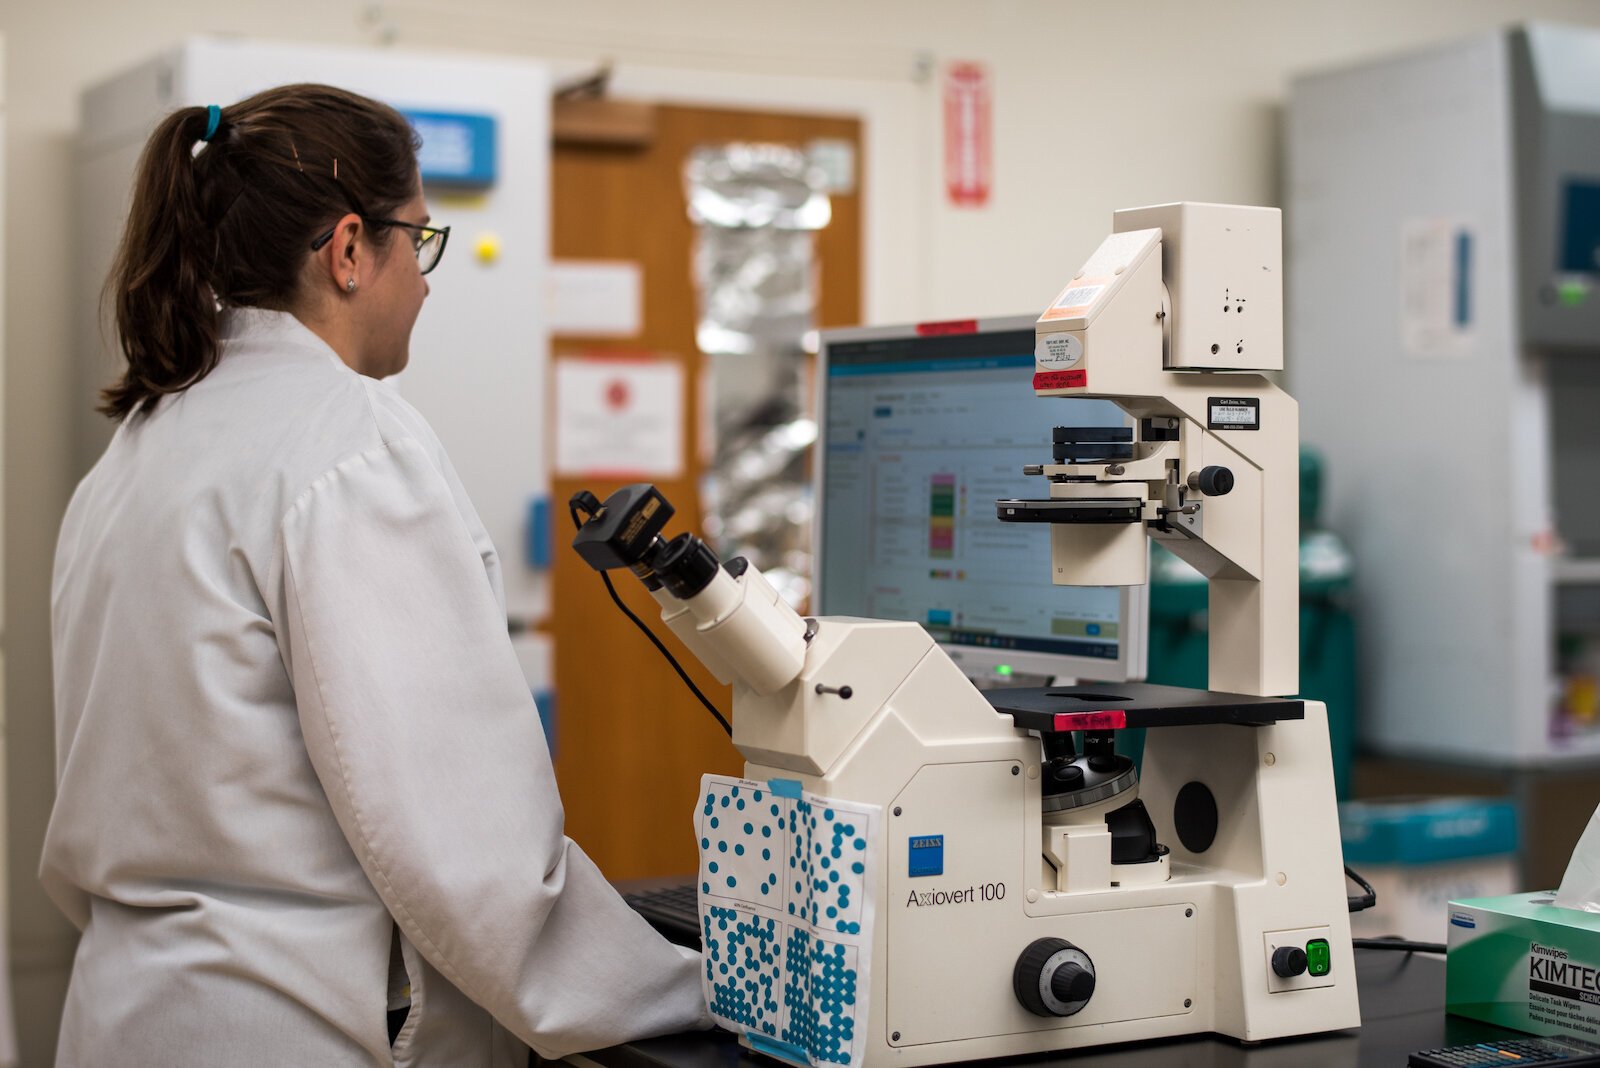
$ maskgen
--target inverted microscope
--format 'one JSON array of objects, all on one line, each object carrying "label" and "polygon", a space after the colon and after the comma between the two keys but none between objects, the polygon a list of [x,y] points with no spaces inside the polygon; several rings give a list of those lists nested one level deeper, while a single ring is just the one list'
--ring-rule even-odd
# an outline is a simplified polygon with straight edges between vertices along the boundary
[{"label": "inverted microscope", "polygon": [[[1126,682],[979,691],[917,623],[797,615],[753,566],[720,559],[694,534],[664,535],[673,508],[652,485],[629,485],[603,502],[578,494],[576,549],[595,570],[631,569],[661,606],[663,622],[733,694],[732,740],[747,762],[742,783],[707,790],[695,819],[701,838],[707,993],[714,1014],[752,1049],[792,1063],[915,1066],[1210,1032],[1252,1042],[1360,1025],[1326,715],[1321,703],[1298,699],[1298,435],[1296,403],[1261,373],[1282,368],[1281,222],[1277,209],[1185,203],[1117,212],[1110,235],[1036,323],[1035,394],[1110,398],[1130,416],[1126,428],[1057,428],[1047,461],[1030,467],[1047,495],[996,502],[996,521],[1049,523],[1054,584],[1117,585],[1145,582],[1149,537],[1159,540],[1209,578],[1210,690],[1198,691]],[[1117,730],[1148,728],[1142,768],[1114,750]],[[734,818],[726,838],[706,829],[746,808],[774,816],[760,826]],[[774,830],[788,845],[771,861],[762,840]]]}]

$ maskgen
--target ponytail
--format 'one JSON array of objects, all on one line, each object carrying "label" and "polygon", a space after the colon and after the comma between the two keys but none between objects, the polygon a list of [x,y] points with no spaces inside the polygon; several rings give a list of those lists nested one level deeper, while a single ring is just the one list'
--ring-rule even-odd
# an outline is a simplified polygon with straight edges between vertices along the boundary
[{"label": "ponytail", "polygon": [[163,395],[180,391],[207,375],[217,362],[218,310],[208,266],[195,248],[204,229],[195,177],[194,147],[206,131],[209,115],[207,108],[191,107],[174,112],[161,122],[146,145],[138,167],[131,210],[109,283],[114,295],[117,332],[129,367],[120,382],[103,391],[100,412],[120,421],[135,412],[149,412]]},{"label": "ponytail", "polygon": [[[381,220],[417,194],[417,138],[403,115],[386,105],[329,85],[299,84],[270,89],[222,109],[188,107],[167,116],[152,133],[139,162],[130,214],[107,287],[127,368],[118,382],[102,392],[101,412],[118,421],[153,410],[163,397],[189,388],[215,369],[220,355],[220,309],[249,306],[289,311],[297,302],[313,238],[347,212]],[[370,239],[385,248],[391,233],[380,227]]]}]

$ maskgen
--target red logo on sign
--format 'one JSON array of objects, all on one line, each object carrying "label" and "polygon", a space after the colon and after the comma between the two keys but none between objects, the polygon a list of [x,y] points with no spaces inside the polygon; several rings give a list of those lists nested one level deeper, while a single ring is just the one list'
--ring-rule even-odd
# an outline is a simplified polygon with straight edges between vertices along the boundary
[{"label": "red logo on sign", "polygon": [[605,391],[605,401],[610,408],[619,411],[627,407],[630,399],[630,392],[627,382],[621,379],[614,379],[607,384]]},{"label": "red logo on sign", "polygon": [[1036,373],[1033,378],[1033,389],[1038,390],[1072,388],[1078,388],[1087,386],[1086,371],[1082,369],[1064,371]]},{"label": "red logo on sign", "polygon": [[945,178],[949,200],[954,206],[977,207],[988,201],[991,184],[991,98],[986,68],[979,63],[953,63],[947,68],[944,89]]}]

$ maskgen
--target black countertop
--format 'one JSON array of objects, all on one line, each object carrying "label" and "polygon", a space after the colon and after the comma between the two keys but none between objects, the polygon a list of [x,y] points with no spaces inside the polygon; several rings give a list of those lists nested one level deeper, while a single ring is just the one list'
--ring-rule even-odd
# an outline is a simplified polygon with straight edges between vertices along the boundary
[{"label": "black countertop", "polygon": [[[1358,983],[1363,1026],[1356,1030],[1246,1045],[1218,1036],[1195,1036],[979,1062],[995,1067],[1126,1068],[1149,1065],[1215,1068],[1405,1068],[1408,1054],[1420,1049],[1503,1038],[1514,1033],[1444,1013],[1445,969],[1442,957],[1391,951],[1357,950]],[[776,1062],[750,1055],[732,1034],[721,1030],[644,1040],[581,1055],[605,1068],[773,1068]]]}]

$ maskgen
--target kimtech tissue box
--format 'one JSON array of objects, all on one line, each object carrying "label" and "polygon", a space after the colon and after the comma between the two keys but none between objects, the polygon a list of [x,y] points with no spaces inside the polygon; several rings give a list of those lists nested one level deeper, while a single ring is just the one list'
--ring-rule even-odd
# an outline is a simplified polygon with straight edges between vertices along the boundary
[{"label": "kimtech tissue box", "polygon": [[1498,897],[1468,899],[1449,903],[1446,1011],[1533,1034],[1565,1034],[1600,1040],[1600,913],[1554,906],[1553,890]]}]

